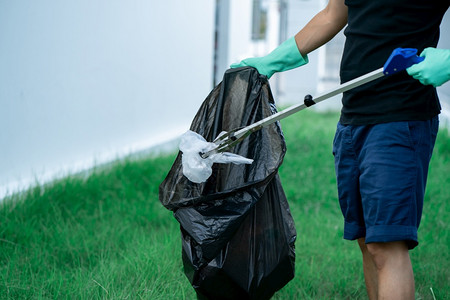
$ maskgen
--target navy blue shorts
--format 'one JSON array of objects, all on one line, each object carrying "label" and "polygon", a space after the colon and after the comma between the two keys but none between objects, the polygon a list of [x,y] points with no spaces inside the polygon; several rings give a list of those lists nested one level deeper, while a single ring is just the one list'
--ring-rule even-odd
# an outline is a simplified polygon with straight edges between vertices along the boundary
[{"label": "navy blue shorts", "polygon": [[428,121],[410,121],[358,126],[354,125],[343,125],[338,123],[333,145],[340,207],[345,219],[344,232],[344,239],[354,240],[365,236],[366,243],[379,242],[406,241],[410,250],[418,245],[417,231],[421,218],[428,168],[439,126],[438,116]]}]

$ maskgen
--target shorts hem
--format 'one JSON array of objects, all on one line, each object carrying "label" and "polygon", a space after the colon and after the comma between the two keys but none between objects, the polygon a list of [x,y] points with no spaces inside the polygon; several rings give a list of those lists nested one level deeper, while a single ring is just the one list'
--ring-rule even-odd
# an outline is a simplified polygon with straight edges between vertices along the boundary
[{"label": "shorts hem", "polygon": [[372,226],[366,230],[366,237],[365,241],[367,245],[368,243],[381,242],[387,242],[402,241],[406,241],[409,249],[412,249],[418,245],[417,228],[413,226],[395,225],[378,225],[376,226]]},{"label": "shorts hem", "polygon": [[361,227],[357,225],[345,222],[344,227],[344,239],[349,240],[355,240],[362,237],[365,237],[366,233],[366,229],[365,227]]},{"label": "shorts hem", "polygon": [[417,230],[414,226],[392,225],[382,225],[372,226],[369,228],[361,227],[355,224],[345,223],[344,228],[344,239],[349,240],[355,240],[360,238],[365,237],[365,244],[380,242],[384,242],[405,241],[409,249],[413,249],[418,245]]}]

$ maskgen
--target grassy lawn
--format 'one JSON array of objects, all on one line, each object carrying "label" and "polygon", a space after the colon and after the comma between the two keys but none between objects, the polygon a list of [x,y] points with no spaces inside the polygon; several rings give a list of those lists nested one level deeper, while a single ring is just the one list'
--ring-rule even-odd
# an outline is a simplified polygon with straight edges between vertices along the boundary
[{"label": "grassy lawn", "polygon": [[[137,160],[122,160],[107,168],[100,168],[83,177],[72,176],[44,186],[39,186],[4,200],[0,207],[0,299],[195,299],[195,294],[182,270],[180,234],[178,224],[170,212],[164,209],[158,199],[158,188],[171,166],[176,154]],[[273,299],[366,299],[360,254],[356,242],[343,241],[343,221],[338,204],[331,146],[338,114],[319,114],[312,111],[305,111],[283,120],[282,125],[289,149],[279,173],[296,223],[298,235],[296,245],[296,277],[275,295]],[[415,274],[417,299],[434,299],[450,299],[450,263],[450,208],[448,204],[450,183],[450,136],[446,130],[440,130],[431,164],[423,217],[419,233],[420,244],[411,254]]]}]

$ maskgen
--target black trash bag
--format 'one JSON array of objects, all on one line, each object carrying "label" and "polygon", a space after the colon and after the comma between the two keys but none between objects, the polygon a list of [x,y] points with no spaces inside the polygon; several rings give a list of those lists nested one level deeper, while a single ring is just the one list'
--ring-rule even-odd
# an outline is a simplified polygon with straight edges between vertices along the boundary
[{"label": "black trash bag", "polygon": [[[282,162],[286,151],[286,144],[278,121],[253,133],[229,151],[254,160],[252,165],[214,164],[211,177],[205,182],[200,184],[190,182],[182,173],[181,151],[178,155],[171,169],[159,188],[159,197],[161,202],[167,209],[172,210],[180,225],[182,236],[182,256],[185,274],[201,299],[268,299],[294,277],[295,247],[296,233],[293,220],[278,174],[278,169]],[[220,133],[249,125],[275,113],[276,110],[267,77],[259,74],[255,68],[245,67],[226,71],[222,82],[214,88],[203,103],[193,121],[190,129],[200,134],[209,142],[213,141]]]}]

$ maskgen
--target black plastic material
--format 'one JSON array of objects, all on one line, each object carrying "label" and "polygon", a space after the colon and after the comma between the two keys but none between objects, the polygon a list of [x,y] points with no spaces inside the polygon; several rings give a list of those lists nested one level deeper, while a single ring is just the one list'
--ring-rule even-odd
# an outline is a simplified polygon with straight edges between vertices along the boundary
[{"label": "black plastic material", "polygon": [[[296,235],[294,224],[278,174],[278,169],[282,162],[286,151],[286,146],[280,126],[278,122],[253,133],[229,151],[255,160],[252,165],[218,164],[213,165],[213,175],[204,183],[198,184],[190,182],[182,173],[181,153],[179,153],[167,177],[161,184],[159,190],[160,201],[168,209],[172,210],[180,225],[182,236],[182,257],[185,273],[197,293],[199,299],[268,299],[294,277],[295,250],[294,246]],[[202,135],[208,141],[213,141],[220,132],[246,126],[275,113],[276,110],[267,77],[259,74],[255,68],[245,67],[226,71],[222,82],[214,88],[203,103],[193,121],[190,129]]]}]

